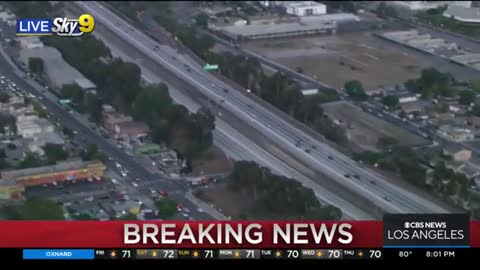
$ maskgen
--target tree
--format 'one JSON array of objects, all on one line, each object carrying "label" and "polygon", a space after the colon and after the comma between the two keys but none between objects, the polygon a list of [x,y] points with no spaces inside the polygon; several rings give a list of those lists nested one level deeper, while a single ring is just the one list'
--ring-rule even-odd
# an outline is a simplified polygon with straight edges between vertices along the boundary
[{"label": "tree", "polygon": [[102,120],[102,102],[99,96],[95,94],[92,93],[88,93],[86,97],[86,105],[90,118],[90,120],[96,123],[100,123]]},{"label": "tree", "polygon": [[177,211],[177,203],[171,199],[165,198],[160,199],[155,201],[155,205],[157,209],[159,212],[159,217],[163,219],[170,219]]},{"label": "tree", "polygon": [[58,161],[66,160],[69,156],[68,152],[63,148],[63,145],[57,144],[47,143],[43,148],[45,155],[48,164],[54,164]]},{"label": "tree", "polygon": [[477,92],[480,92],[480,81],[471,81],[469,84],[472,89]]},{"label": "tree", "polygon": [[30,72],[40,75],[43,74],[44,70],[44,63],[42,58],[34,57],[30,57],[28,61],[28,65]]},{"label": "tree", "polygon": [[38,18],[47,17],[54,12],[53,6],[48,2],[25,1],[26,2],[8,2],[7,4],[13,11],[18,17],[31,18]]},{"label": "tree", "polygon": [[473,106],[472,111],[473,115],[480,117],[480,104],[477,103]]},{"label": "tree", "polygon": [[428,68],[422,70],[420,78],[414,81],[410,80],[405,83],[407,88],[421,94],[423,98],[427,98],[439,96],[444,96],[451,97],[453,94],[450,84],[454,81],[452,75],[443,73],[434,68]]},{"label": "tree", "polygon": [[118,218],[118,220],[138,220],[137,215],[132,213],[127,213],[123,215]]},{"label": "tree", "polygon": [[97,219],[93,216],[89,214],[85,213],[79,213],[81,214],[76,214],[71,217],[75,220],[95,220]]},{"label": "tree", "polygon": [[48,117],[48,113],[40,104],[36,102],[32,102],[33,106],[33,108],[40,118],[46,118]]},{"label": "tree", "polygon": [[460,91],[459,96],[459,103],[463,105],[468,105],[472,104],[475,100],[476,96],[475,92],[474,92],[470,90],[462,90],[464,91]]},{"label": "tree", "polygon": [[23,204],[22,211],[23,219],[28,220],[64,220],[64,213],[63,209],[54,202],[49,200],[41,199],[29,199]]},{"label": "tree", "polygon": [[347,94],[350,96],[359,100],[366,100],[368,97],[360,81],[356,80],[350,80],[352,81],[347,81],[344,86],[344,88]]},{"label": "tree", "polygon": [[69,128],[64,126],[62,130],[63,133],[70,138],[73,138],[74,136],[73,130],[72,130]]},{"label": "tree", "polygon": [[384,16],[387,5],[386,7],[386,3],[383,2],[383,1],[381,2],[376,6],[376,10],[375,10],[378,15],[383,16]]},{"label": "tree", "polygon": [[164,84],[158,84],[156,85],[150,85],[141,90],[141,92],[137,96],[133,105],[133,111],[135,116],[139,119],[151,124],[157,121],[164,116],[164,114],[173,102],[168,92],[168,87]]},{"label": "tree", "polygon": [[387,95],[382,98],[382,103],[389,108],[393,108],[397,106],[399,101],[398,97],[393,95]]},{"label": "tree", "polygon": [[375,10],[378,15],[382,17],[397,17],[397,12],[394,7],[386,5],[384,2],[382,2],[377,5],[376,10]]},{"label": "tree", "polygon": [[23,220],[23,215],[22,215],[20,207],[13,205],[8,205],[4,206],[0,209],[4,217],[8,220]]},{"label": "tree", "polygon": [[120,97],[125,104],[131,104],[135,99],[139,91],[141,78],[141,73],[140,69],[135,63],[125,62],[117,57],[107,68],[106,72],[102,86],[107,89],[107,94]]},{"label": "tree", "polygon": [[37,154],[29,152],[30,153],[27,153],[25,157],[18,165],[18,169],[23,169],[28,168],[39,167],[43,165],[42,162],[42,161],[38,156]]},{"label": "tree", "polygon": [[10,95],[9,95],[5,92],[0,92],[0,103],[7,103],[10,99]]},{"label": "tree", "polygon": [[81,152],[80,156],[81,156],[83,160],[87,161],[95,159],[99,158],[98,157],[98,148],[96,144],[89,144],[84,151]]},{"label": "tree", "polygon": [[3,134],[5,130],[5,127],[9,127],[11,131],[16,129],[15,121],[16,122],[15,118],[14,118],[11,116],[4,114],[0,114],[0,133],[2,133]]},{"label": "tree", "polygon": [[228,190],[237,193],[250,202],[251,208],[247,209],[249,218],[255,219],[262,218],[281,218],[304,219],[337,219],[341,218],[342,214],[340,210],[331,206],[322,206],[311,189],[306,188],[296,181],[285,177],[273,174],[269,169],[259,166],[253,162],[241,161],[235,163],[230,179],[227,185]]},{"label": "tree", "polygon": [[199,14],[195,17],[195,21],[196,25],[204,29],[206,29],[208,26],[208,22],[209,18],[207,14],[202,13],[200,14]]}]

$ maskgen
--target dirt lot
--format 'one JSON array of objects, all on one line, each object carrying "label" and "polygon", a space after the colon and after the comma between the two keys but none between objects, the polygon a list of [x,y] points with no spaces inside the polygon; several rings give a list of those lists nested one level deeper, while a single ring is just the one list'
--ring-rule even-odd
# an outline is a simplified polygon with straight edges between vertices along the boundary
[{"label": "dirt lot", "polygon": [[400,145],[415,145],[427,143],[427,141],[422,138],[407,131],[371,115],[365,112],[360,108],[345,102],[334,102],[330,103],[327,103],[322,106],[328,116],[333,120],[339,120],[346,130],[353,151],[372,150],[379,150],[377,146],[378,139],[382,137],[389,137],[394,138],[398,141]]},{"label": "dirt lot", "polygon": [[248,43],[243,45],[248,49],[258,53],[287,66],[293,69],[301,67],[306,75],[313,77],[336,88],[342,88],[345,82],[353,79],[360,80],[367,90],[373,90],[385,86],[392,86],[418,76],[422,68],[427,67],[428,63],[406,50],[402,50],[374,36],[370,33],[355,33],[351,34],[335,35],[276,40],[261,40]]},{"label": "dirt lot", "polygon": [[230,172],[233,168],[233,163],[218,147],[212,146],[201,158],[193,160],[192,164],[193,170],[193,175],[208,174],[225,173]]},{"label": "dirt lot", "polygon": [[206,202],[214,205],[221,210],[222,213],[227,216],[230,216],[235,219],[239,217],[243,211],[251,206],[251,201],[247,200],[243,197],[237,193],[228,191],[224,182],[219,184],[211,185],[206,189],[200,189],[194,192],[195,196],[202,200]]}]

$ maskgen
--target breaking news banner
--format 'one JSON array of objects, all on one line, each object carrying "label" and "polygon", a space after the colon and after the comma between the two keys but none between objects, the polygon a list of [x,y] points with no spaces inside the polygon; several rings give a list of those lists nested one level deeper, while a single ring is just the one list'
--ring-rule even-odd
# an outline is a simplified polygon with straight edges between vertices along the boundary
[{"label": "breaking news banner", "polygon": [[384,221],[215,221],[23,221],[0,221],[0,251],[19,252],[7,257],[26,261],[33,260],[151,260],[218,259],[224,260],[233,259],[258,260],[271,259],[302,260],[338,260],[380,261],[399,260],[408,261],[412,259],[430,260],[437,258],[453,260],[463,258],[475,258],[474,253],[479,253],[480,241],[480,221],[470,221],[467,215],[426,215],[397,214],[384,216]]}]

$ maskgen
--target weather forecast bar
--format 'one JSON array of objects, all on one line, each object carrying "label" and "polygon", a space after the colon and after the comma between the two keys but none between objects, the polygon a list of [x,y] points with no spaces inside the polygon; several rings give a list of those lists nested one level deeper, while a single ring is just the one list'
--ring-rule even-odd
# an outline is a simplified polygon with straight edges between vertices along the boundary
[{"label": "weather forecast bar", "polygon": [[68,259],[75,260],[93,260],[95,257],[95,249],[23,249],[23,260],[64,260]]}]

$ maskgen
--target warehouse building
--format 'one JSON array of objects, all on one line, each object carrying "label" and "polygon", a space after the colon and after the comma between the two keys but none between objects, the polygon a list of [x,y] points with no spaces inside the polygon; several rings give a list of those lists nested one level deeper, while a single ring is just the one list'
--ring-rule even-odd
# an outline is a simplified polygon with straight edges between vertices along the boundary
[{"label": "warehouse building", "polygon": [[445,12],[444,12],[443,16],[452,18],[458,21],[460,21],[466,23],[471,23],[475,24],[480,23],[480,8],[476,7],[466,7],[458,6],[452,5],[454,6],[449,6]]},{"label": "warehouse building", "polygon": [[472,3],[472,1],[395,1],[387,2],[389,1],[386,2],[391,3],[400,7],[407,8],[408,10],[415,11],[425,10],[437,8],[443,6],[453,6],[470,7]]},{"label": "warehouse building", "polygon": [[93,93],[96,93],[96,86],[94,83],[87,79],[83,77],[82,77],[74,80],[74,83],[82,89],[82,90]]},{"label": "warehouse building", "polygon": [[29,58],[36,57],[42,58],[44,62],[45,72],[48,78],[48,84],[53,88],[60,89],[63,85],[68,84],[76,84],[76,80],[85,78],[82,74],[63,59],[62,55],[56,48],[48,47],[41,47],[43,48],[25,49],[20,50],[20,57],[22,61],[27,66]]},{"label": "warehouse building", "polygon": [[335,22],[320,22],[316,23],[294,22],[286,22],[262,24],[254,24],[238,26],[234,25],[222,27],[219,27],[215,30],[220,30],[233,39],[244,40],[248,40],[272,38],[277,38],[297,36],[308,35],[312,35],[324,33],[335,33],[337,26]]},{"label": "warehouse building", "polygon": [[312,1],[303,1],[299,2],[287,3],[284,5],[287,14],[298,16],[306,16],[319,15],[323,15],[327,13],[326,9],[326,5]]},{"label": "warehouse building", "polygon": [[17,38],[18,43],[19,41],[20,48],[24,49],[28,49],[43,48],[44,46],[43,44],[40,40],[38,36],[28,36],[26,37],[21,37]]}]

